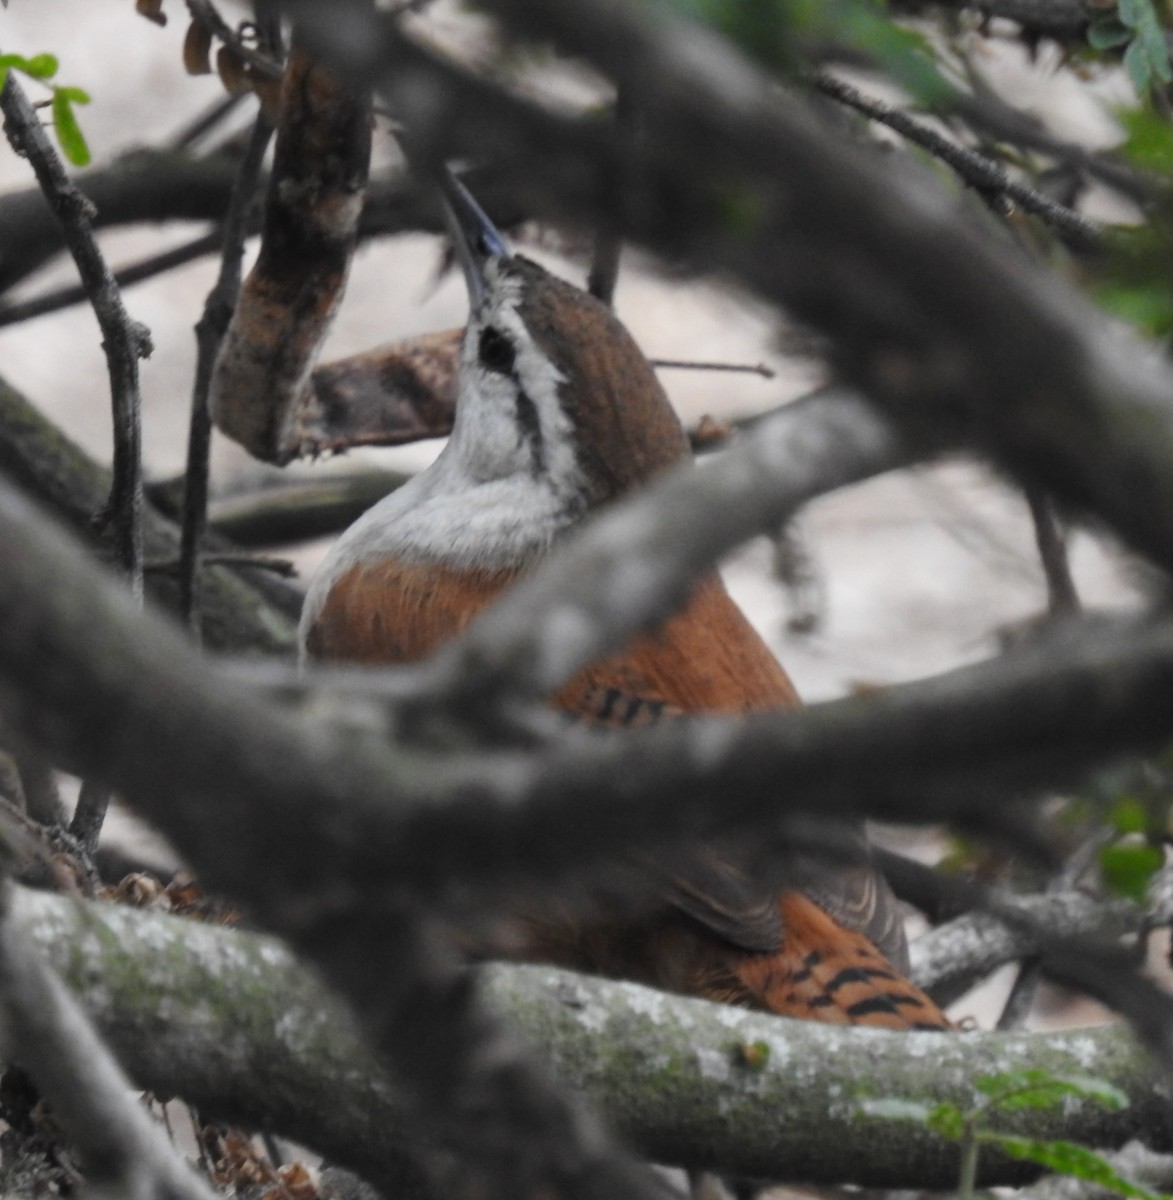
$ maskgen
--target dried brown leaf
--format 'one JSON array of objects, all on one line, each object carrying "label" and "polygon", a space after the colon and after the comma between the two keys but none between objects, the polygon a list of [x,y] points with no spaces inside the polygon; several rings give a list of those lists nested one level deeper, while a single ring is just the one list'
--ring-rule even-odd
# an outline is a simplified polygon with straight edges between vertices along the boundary
[{"label": "dried brown leaf", "polygon": [[231,95],[242,95],[252,90],[253,82],[247,70],[245,62],[230,46],[223,46],[218,50],[216,59],[217,71],[224,87]]},{"label": "dried brown leaf", "polygon": [[186,72],[191,76],[212,74],[211,56],[212,33],[204,24],[197,20],[192,20],[188,27],[185,36],[183,48],[183,61]]},{"label": "dried brown leaf", "polygon": [[136,0],[136,10],[138,14],[161,27],[167,24],[168,17],[163,11],[163,0]]}]

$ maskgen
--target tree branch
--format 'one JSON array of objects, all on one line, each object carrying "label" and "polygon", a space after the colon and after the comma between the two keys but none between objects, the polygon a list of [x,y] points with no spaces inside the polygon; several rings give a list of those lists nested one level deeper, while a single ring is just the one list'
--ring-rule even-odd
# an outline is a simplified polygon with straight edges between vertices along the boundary
[{"label": "tree branch", "polygon": [[213,371],[222,340],[230,322],[239,291],[247,223],[273,127],[263,108],[258,111],[223,224],[219,272],[196,327],[197,359],[190,414],[180,546],[179,601],[181,615],[198,639],[201,630],[200,601],[202,580],[199,560],[206,529],[212,422],[209,401]]},{"label": "tree branch", "polygon": [[1055,228],[1067,243],[1077,249],[1089,250],[1103,247],[1103,226],[1013,178],[1004,166],[995,159],[962,146],[890,105],[870,97],[828,72],[822,72],[812,81],[817,90],[869,118],[892,129],[912,143],[925,149],[950,167],[969,185],[989,193],[1005,196]]},{"label": "tree branch", "polygon": [[749,720],[712,718],[674,722],[627,737],[556,736],[544,749],[483,749],[483,728],[461,753],[448,733],[442,750],[429,751],[387,737],[386,714],[355,701],[372,684],[398,697],[408,711],[421,703],[418,674],[341,671],[321,676],[346,692],[305,711],[284,711],[208,664],[152,613],[136,618],[108,581],[7,487],[0,508],[0,622],[12,634],[0,641],[0,710],[66,768],[108,781],[163,830],[213,887],[234,895],[282,930],[294,932],[319,901],[328,911],[384,905],[410,883],[416,897],[433,899],[586,868],[611,855],[661,842],[666,827],[683,839],[751,829],[777,820],[779,796],[786,796],[787,812],[957,821],[974,829],[1004,829],[1022,806],[1018,783],[1065,780],[1108,756],[1154,745],[1173,734],[1173,625],[1161,621],[1072,632],[925,683]]},{"label": "tree branch", "polygon": [[[625,1139],[654,1161],[777,1179],[948,1188],[956,1182],[957,1151],[913,1126],[865,1119],[851,1099],[882,1096],[974,1103],[973,1080],[983,1074],[1029,1067],[1106,1077],[1127,1092],[1131,1106],[1118,1114],[1082,1104],[1051,1113],[1026,1110],[1017,1116],[1014,1132],[1033,1137],[1059,1136],[1099,1146],[1117,1146],[1136,1136],[1162,1149],[1169,1144],[1162,1084],[1121,1026],[1030,1036],[892,1034],[793,1021],[545,968],[495,966],[482,974],[486,1000],[509,1017],[566,1084],[590,1099]],[[72,988],[140,1086],[183,1097],[214,1116],[292,1138],[361,1173],[391,1196],[412,1181],[404,1160],[403,1113],[355,1033],[353,1020],[288,951],[272,939],[143,911],[18,890],[15,914]],[[1030,1168],[992,1158],[983,1162],[982,1186],[1022,1182]],[[759,1043],[767,1047],[752,1068],[738,1050]],[[867,1055],[869,1084],[861,1083],[858,1064]]]},{"label": "tree branch", "polygon": [[130,318],[122,302],[120,292],[97,243],[91,221],[91,204],[72,183],[13,72],[9,72],[0,99],[7,136],[15,151],[28,158],[48,205],[61,225],[62,234],[85,287],[100,328],[110,383],[113,424],[113,467],[111,492],[100,513],[112,522],[118,562],[128,578],[131,594],[141,602],[143,591],[143,491],[141,449],[141,399],[139,389],[138,360],[152,352],[148,328]]},{"label": "tree branch", "polygon": [[4,1044],[4,1059],[24,1067],[52,1108],[53,1115],[81,1151],[91,1173],[90,1184],[131,1200],[213,1200],[211,1191],[191,1170],[131,1093],[129,1082],[74,1000],[43,961],[11,912],[12,888],[5,883],[0,924],[0,1039]]},{"label": "tree branch", "polygon": [[1016,923],[1000,918],[998,911],[974,911],[936,928],[917,940],[911,948],[911,977],[943,1003],[949,1003],[980,977],[1007,963],[1043,953],[1049,940],[1085,936],[1113,938],[1139,933],[1145,924],[1145,913],[1127,901],[1096,899],[1075,891],[1029,897],[998,897],[998,908],[1022,913],[1030,923]]},{"label": "tree branch", "polygon": [[[124,290],[135,283],[147,280],[215,251],[222,244],[222,234],[217,231],[197,237],[176,247],[158,253],[114,271],[114,278],[120,289]],[[85,302],[88,298],[85,287],[78,285],[66,285],[39,294],[25,301],[0,305],[0,327],[11,325]]]},{"label": "tree branch", "polygon": [[[91,518],[111,491],[110,470],[97,464],[31,405],[25,397],[0,379],[0,471],[92,545],[95,535]],[[258,651],[291,656],[297,639],[295,624],[301,601],[298,591],[255,570],[218,568],[207,573],[203,635],[210,648]],[[144,548],[148,558],[171,560],[178,556],[179,530],[148,505],[144,513]],[[177,608],[177,590],[172,578],[157,575],[148,581],[148,593],[168,608]],[[232,544],[216,538],[209,544],[216,548],[230,548]]]}]

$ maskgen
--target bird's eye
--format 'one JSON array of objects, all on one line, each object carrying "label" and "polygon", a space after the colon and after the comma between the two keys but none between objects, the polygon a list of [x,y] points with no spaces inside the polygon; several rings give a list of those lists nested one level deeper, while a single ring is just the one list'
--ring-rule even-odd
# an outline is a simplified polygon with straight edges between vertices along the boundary
[{"label": "bird's eye", "polygon": [[481,364],[488,370],[502,374],[512,374],[515,363],[515,350],[511,341],[498,330],[491,326],[486,326],[481,332],[478,345],[478,354]]}]

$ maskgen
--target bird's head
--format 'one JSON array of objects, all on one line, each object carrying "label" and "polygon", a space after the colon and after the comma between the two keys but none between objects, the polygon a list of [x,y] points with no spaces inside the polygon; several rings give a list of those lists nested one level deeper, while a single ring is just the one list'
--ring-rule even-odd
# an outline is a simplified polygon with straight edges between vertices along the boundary
[{"label": "bird's head", "polygon": [[688,454],[687,438],[653,370],[625,328],[604,304],[529,260],[511,253],[501,235],[457,179],[447,176],[444,190],[452,235],[468,288],[471,314],[463,343],[459,394],[454,439],[467,469],[485,480],[526,473],[575,498],[581,509],[593,507],[640,485]]}]

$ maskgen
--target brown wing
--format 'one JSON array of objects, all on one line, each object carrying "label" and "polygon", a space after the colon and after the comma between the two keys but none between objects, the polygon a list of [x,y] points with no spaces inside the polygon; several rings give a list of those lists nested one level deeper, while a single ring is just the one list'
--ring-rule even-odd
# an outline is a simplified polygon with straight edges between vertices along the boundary
[{"label": "brown wing", "polygon": [[[641,638],[625,653],[589,669],[559,693],[556,701],[577,719],[600,726],[634,728],[688,712],[738,713],[795,707],[799,699],[786,673],[715,576],[698,583],[686,607],[651,635]],[[907,947],[895,899],[870,862],[866,841],[858,827],[845,823],[827,824],[820,830],[832,853],[763,855],[761,871],[742,852],[718,846],[688,848],[655,856],[655,868],[664,876],[664,893],[672,903],[733,945],[754,953],[778,947],[783,933],[776,899],[781,888],[799,889],[849,930],[862,933],[902,970],[907,962]]]}]

